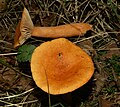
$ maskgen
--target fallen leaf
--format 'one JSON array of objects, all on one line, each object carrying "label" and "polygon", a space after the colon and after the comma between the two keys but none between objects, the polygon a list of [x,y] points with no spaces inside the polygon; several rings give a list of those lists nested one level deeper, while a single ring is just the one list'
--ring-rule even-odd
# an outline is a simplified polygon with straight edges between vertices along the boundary
[{"label": "fallen leaf", "polygon": [[99,107],[111,107],[111,103],[108,101],[104,99],[100,96],[99,97]]},{"label": "fallen leaf", "polygon": [[107,49],[108,49],[107,53],[101,56],[100,57],[101,60],[104,60],[108,58],[112,58],[113,55],[120,55],[120,49],[118,49],[118,47],[116,43],[114,42],[116,41],[111,41],[111,44],[107,44],[104,46],[106,50]]},{"label": "fallen leaf", "polygon": [[0,0],[0,12],[4,11],[6,9],[7,5],[5,0]]},{"label": "fallen leaf", "polygon": [[104,86],[105,84],[106,79],[104,75],[96,73],[95,72],[94,76],[96,80],[95,85],[96,83],[96,93],[98,94]]}]

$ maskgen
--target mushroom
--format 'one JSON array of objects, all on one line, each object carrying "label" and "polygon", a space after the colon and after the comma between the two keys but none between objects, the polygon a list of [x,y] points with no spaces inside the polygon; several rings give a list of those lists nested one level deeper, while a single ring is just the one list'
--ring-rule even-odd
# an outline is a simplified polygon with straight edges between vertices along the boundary
[{"label": "mushroom", "polygon": [[82,86],[89,81],[89,80],[92,76],[94,72],[94,65],[90,56],[83,50],[79,47],[74,44],[68,40],[64,38],[57,38],[59,39],[54,39],[54,40],[43,43],[35,49],[32,55],[31,62],[31,70],[33,78],[37,86],[46,92],[54,95],[63,94],[70,92],[71,92]]},{"label": "mushroom", "polygon": [[[91,28],[93,27],[89,24],[85,23],[72,23],[64,25],[62,25],[51,27],[34,27],[33,23],[30,17],[28,10],[25,7],[24,10],[22,14],[22,18],[16,29],[16,31],[14,41],[14,47],[16,47],[23,44],[26,40],[27,39],[32,36],[39,37],[48,38],[52,38],[67,37],[77,36],[81,36],[89,30],[93,29]],[[21,33],[16,33],[19,32]]]}]

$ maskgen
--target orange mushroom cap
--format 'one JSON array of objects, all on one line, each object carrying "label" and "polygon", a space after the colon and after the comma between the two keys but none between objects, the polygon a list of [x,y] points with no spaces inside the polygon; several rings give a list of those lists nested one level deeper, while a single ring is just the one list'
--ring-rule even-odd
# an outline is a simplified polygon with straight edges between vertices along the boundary
[{"label": "orange mushroom cap", "polygon": [[[92,76],[94,72],[94,65],[90,56],[84,51],[79,47],[74,44],[68,40],[64,38],[58,38],[60,39],[55,39],[51,41],[43,43],[35,49],[32,55],[31,62],[31,69],[33,78],[37,86],[43,90],[44,91],[54,95],[67,93],[73,91],[78,88],[82,86],[89,81],[89,80]],[[49,92],[48,89],[48,85],[49,87]]]}]

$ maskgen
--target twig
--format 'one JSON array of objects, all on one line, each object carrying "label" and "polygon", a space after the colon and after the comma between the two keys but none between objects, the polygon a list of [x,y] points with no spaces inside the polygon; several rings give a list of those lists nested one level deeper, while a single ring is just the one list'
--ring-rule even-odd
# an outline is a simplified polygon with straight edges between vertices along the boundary
[{"label": "twig", "polygon": [[107,51],[111,51],[116,50],[120,50],[120,48],[107,48],[105,49],[83,49],[86,50],[91,50],[104,51],[104,50]]},{"label": "twig", "polygon": [[0,64],[1,64],[8,67],[13,70],[21,74],[22,75],[27,77],[32,78],[32,77],[28,75],[18,71],[18,70],[15,69],[10,65],[4,61],[2,60],[0,60]]},{"label": "twig", "polygon": [[[49,106],[50,107],[51,107],[51,101],[50,90],[48,78],[45,66],[44,68],[46,80],[48,91],[48,98],[49,102],[48,100]],[[43,63],[42,65],[44,66]]]},{"label": "twig", "polygon": [[32,88],[20,94],[9,96],[5,97],[1,97],[0,100],[6,99],[10,98],[8,99],[21,96],[25,94],[34,90],[34,88]]},{"label": "twig", "polygon": [[59,106],[64,107],[62,103],[58,103],[54,105],[51,106],[54,107],[58,107]]},{"label": "twig", "polygon": [[98,36],[99,36],[107,34],[115,34],[113,33],[117,34],[120,33],[120,32],[102,32],[98,33],[90,37],[79,40],[80,41],[72,42],[76,44],[76,43],[80,43],[80,42],[94,38]]},{"label": "twig", "polygon": [[[13,103],[8,103],[10,102],[0,100],[0,102],[11,105]],[[2,107],[1,105],[0,107]]]},{"label": "twig", "polygon": [[0,43],[4,43],[8,45],[12,45],[13,44],[3,40],[0,40]]},{"label": "twig", "polygon": [[81,14],[81,16],[79,20],[82,21],[81,18],[82,20],[83,15],[85,12],[85,11],[90,3],[90,1],[86,0],[87,1],[88,1]]},{"label": "twig", "polygon": [[10,106],[14,107],[12,106],[20,107],[18,106],[23,105],[33,103],[37,102],[39,100],[32,100],[34,101],[29,101],[21,103],[15,104],[6,105],[6,107],[12,107]]},{"label": "twig", "polygon": [[75,18],[75,22],[79,21],[78,20],[78,2],[79,1],[75,0],[75,15],[76,13]]},{"label": "twig", "polygon": [[6,53],[0,54],[0,56],[6,56],[15,55],[19,54],[16,52],[14,53]]}]

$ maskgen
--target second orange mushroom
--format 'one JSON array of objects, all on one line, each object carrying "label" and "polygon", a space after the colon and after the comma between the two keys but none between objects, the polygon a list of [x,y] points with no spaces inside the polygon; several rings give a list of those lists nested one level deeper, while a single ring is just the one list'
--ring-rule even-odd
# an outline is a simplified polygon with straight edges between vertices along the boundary
[{"label": "second orange mushroom", "polygon": [[22,14],[22,18],[16,29],[16,31],[14,41],[14,47],[16,47],[23,44],[26,40],[27,39],[32,36],[38,37],[49,38],[53,38],[68,37],[77,36],[81,36],[87,32],[87,31],[92,29],[92,25],[85,23],[72,23],[64,25],[57,26],[53,27],[34,27],[33,23],[30,17],[28,10],[25,7],[24,10]]}]

